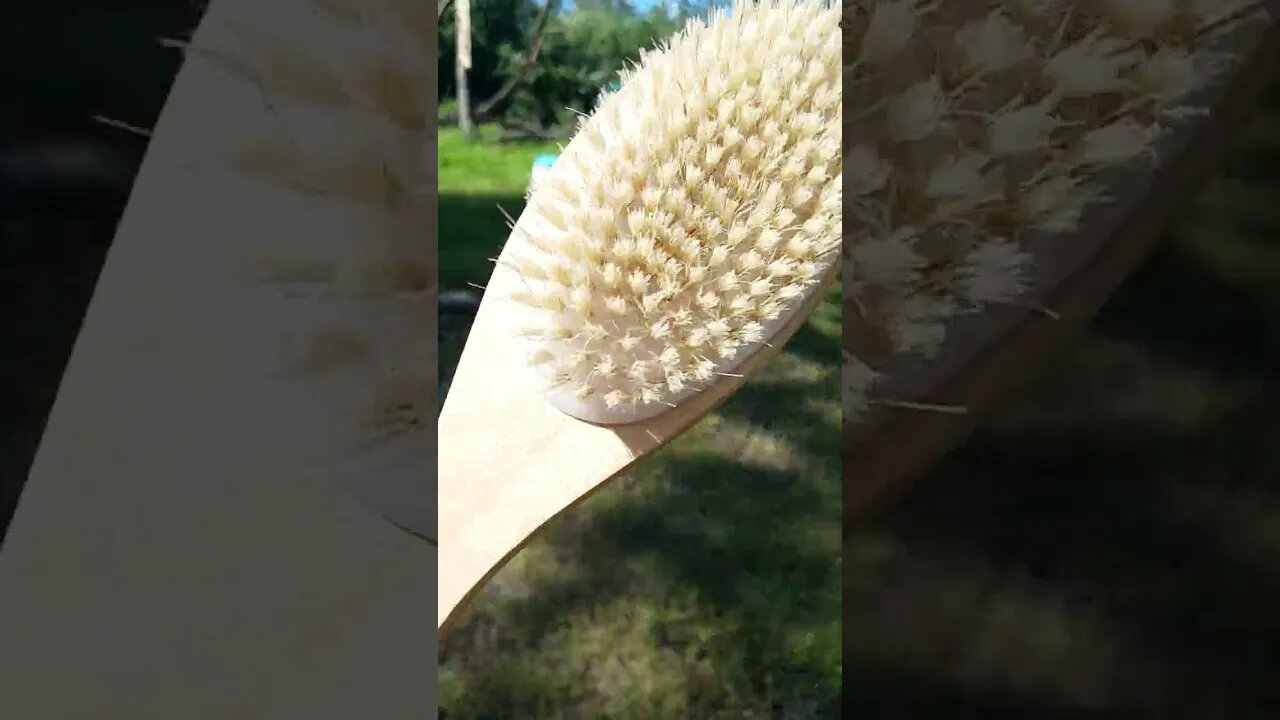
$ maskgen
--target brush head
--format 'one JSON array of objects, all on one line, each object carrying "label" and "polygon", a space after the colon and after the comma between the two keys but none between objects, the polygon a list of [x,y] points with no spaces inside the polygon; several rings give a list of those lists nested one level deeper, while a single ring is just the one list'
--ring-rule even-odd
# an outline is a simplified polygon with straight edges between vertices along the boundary
[{"label": "brush head", "polygon": [[841,101],[839,8],[822,0],[765,0],[739,4],[689,25],[666,44],[645,54],[579,126],[576,136],[533,190],[522,227],[500,260],[522,277],[522,288],[510,296],[523,309],[519,332],[533,344],[528,361],[546,384],[552,405],[590,423],[628,423],[655,416],[700,390],[756,352],[826,278],[838,260],[841,213]]},{"label": "brush head", "polygon": [[1030,236],[1071,236],[1089,205],[1107,201],[1113,172],[1157,159],[1153,148],[1170,127],[1202,112],[1184,101],[1230,66],[1233,58],[1218,49],[1217,36],[1240,23],[1267,19],[1266,11],[1247,0],[1000,0],[967,3],[921,0],[847,0],[842,29],[848,63],[844,68],[846,157],[850,162],[843,278],[847,300],[846,325],[853,340],[843,359],[845,417],[857,420],[867,408],[874,386],[892,360],[909,355],[930,359],[946,341],[949,321],[993,304],[1020,302],[1032,260],[1024,250]]}]

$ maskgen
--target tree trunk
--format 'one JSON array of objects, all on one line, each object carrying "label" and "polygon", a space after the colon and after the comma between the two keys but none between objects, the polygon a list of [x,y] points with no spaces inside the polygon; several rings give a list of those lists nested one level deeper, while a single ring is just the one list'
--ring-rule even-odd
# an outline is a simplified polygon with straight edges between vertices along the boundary
[{"label": "tree trunk", "polygon": [[458,125],[464,136],[469,139],[474,136],[474,127],[471,116],[469,104],[469,96],[467,82],[467,71],[460,61],[456,67],[457,103],[457,115]]},{"label": "tree trunk", "polygon": [[452,0],[443,0],[448,4],[455,4],[457,37],[461,38],[463,4],[467,4],[465,28],[468,34],[465,46],[467,50],[465,67],[462,61],[463,40],[458,39],[459,57],[456,69],[457,107],[456,111],[442,113],[438,119],[441,125],[458,124],[464,134],[469,136],[475,123],[493,119],[495,110],[526,78],[529,72],[537,63],[551,16],[557,11],[560,0],[546,0],[535,21],[531,36],[528,50],[520,67],[512,73],[494,95],[480,103],[473,110],[466,80],[466,71],[470,68],[469,43],[469,1],[465,0],[456,3]]},{"label": "tree trunk", "polygon": [[471,113],[467,74],[471,61],[471,41],[470,0],[455,0],[456,26],[456,88],[458,111],[458,125],[464,137],[468,139],[473,138],[475,131]]}]

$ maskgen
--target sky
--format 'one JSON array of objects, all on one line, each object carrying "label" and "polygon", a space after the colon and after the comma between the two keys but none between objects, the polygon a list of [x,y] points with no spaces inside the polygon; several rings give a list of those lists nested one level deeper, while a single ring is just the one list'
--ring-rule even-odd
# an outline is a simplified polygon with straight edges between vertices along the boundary
[{"label": "sky", "polygon": [[[642,12],[646,12],[653,8],[667,4],[668,0],[628,0],[631,6],[637,10]],[[562,3],[562,7],[569,9],[573,8],[574,4],[572,0],[568,0]]]}]

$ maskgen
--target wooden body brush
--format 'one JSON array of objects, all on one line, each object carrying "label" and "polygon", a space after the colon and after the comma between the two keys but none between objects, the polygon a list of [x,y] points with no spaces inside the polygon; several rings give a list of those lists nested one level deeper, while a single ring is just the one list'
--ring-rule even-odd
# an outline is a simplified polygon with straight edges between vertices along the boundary
[{"label": "wooden body brush", "polygon": [[[851,236],[845,288],[845,380],[844,503],[846,513],[860,514],[901,490],[966,435],[1006,390],[1070,330],[1080,326],[1142,257],[1209,171],[1259,89],[1280,64],[1280,4],[1230,0],[1044,2],[1004,0],[961,8],[958,3],[855,2],[846,6],[846,52],[851,59],[846,83],[867,86],[869,94],[849,99],[849,116],[863,116],[862,128],[846,128],[846,136],[877,131],[876,82],[896,92],[936,77],[938,104],[919,116],[939,123],[907,141],[877,147],[899,160],[915,152],[938,163],[933,170],[899,166],[900,185],[944,189],[958,178],[979,192],[938,192],[921,216],[945,207],[952,213],[924,233],[912,233],[905,222],[876,228],[874,210],[900,201],[865,183],[862,219],[846,216],[846,231],[868,230],[869,244]],[[911,244],[881,242],[899,228],[907,228]],[[961,71],[934,73],[939,54]],[[976,235],[980,252],[968,263],[954,259],[973,249]],[[863,152],[861,167],[873,167],[876,156]],[[944,124],[959,132],[939,141]],[[902,42],[883,40],[891,26]],[[962,158],[939,174],[943,159]],[[886,66],[907,67],[892,78]]]},{"label": "wooden body brush", "polygon": [[[434,17],[412,30],[419,0],[219,1],[211,3],[158,124],[65,374],[25,490],[0,552],[0,716],[33,720],[192,720],[332,718],[427,718],[435,714],[435,639],[425,623],[435,574],[433,547],[374,514],[339,487],[344,483],[371,501],[389,498],[379,481],[400,479],[402,499],[429,489],[430,433],[390,432],[382,392],[393,395],[402,420],[419,396],[422,412],[435,398],[416,394],[412,374],[388,377],[378,371],[421,356],[392,337],[429,338],[434,309],[421,267],[434,258],[422,185],[433,183],[423,113],[434,94]],[[393,179],[420,194],[389,195],[385,182]],[[413,522],[411,503],[391,508],[400,523]],[[435,387],[430,355],[422,378]]]},{"label": "wooden body brush", "polygon": [[440,415],[438,625],[442,634],[467,600],[539,527],[678,434],[725,399],[801,325],[837,272],[840,217],[840,96],[838,8],[820,0],[742,3],[689,26],[666,46],[646,55],[617,92],[603,99],[536,190],[499,258]]}]

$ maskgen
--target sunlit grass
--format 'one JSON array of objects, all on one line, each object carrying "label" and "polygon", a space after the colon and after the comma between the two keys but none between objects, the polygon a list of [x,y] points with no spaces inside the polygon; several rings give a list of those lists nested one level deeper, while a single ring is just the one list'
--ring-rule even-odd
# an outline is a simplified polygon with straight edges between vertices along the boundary
[{"label": "sunlit grass", "polygon": [[439,189],[442,194],[482,195],[486,194],[509,195],[520,195],[525,189],[533,159],[540,154],[559,152],[556,143],[543,141],[496,142],[501,129],[494,125],[485,125],[478,128],[476,138],[468,141],[456,127],[442,127],[438,133],[439,167]]}]

